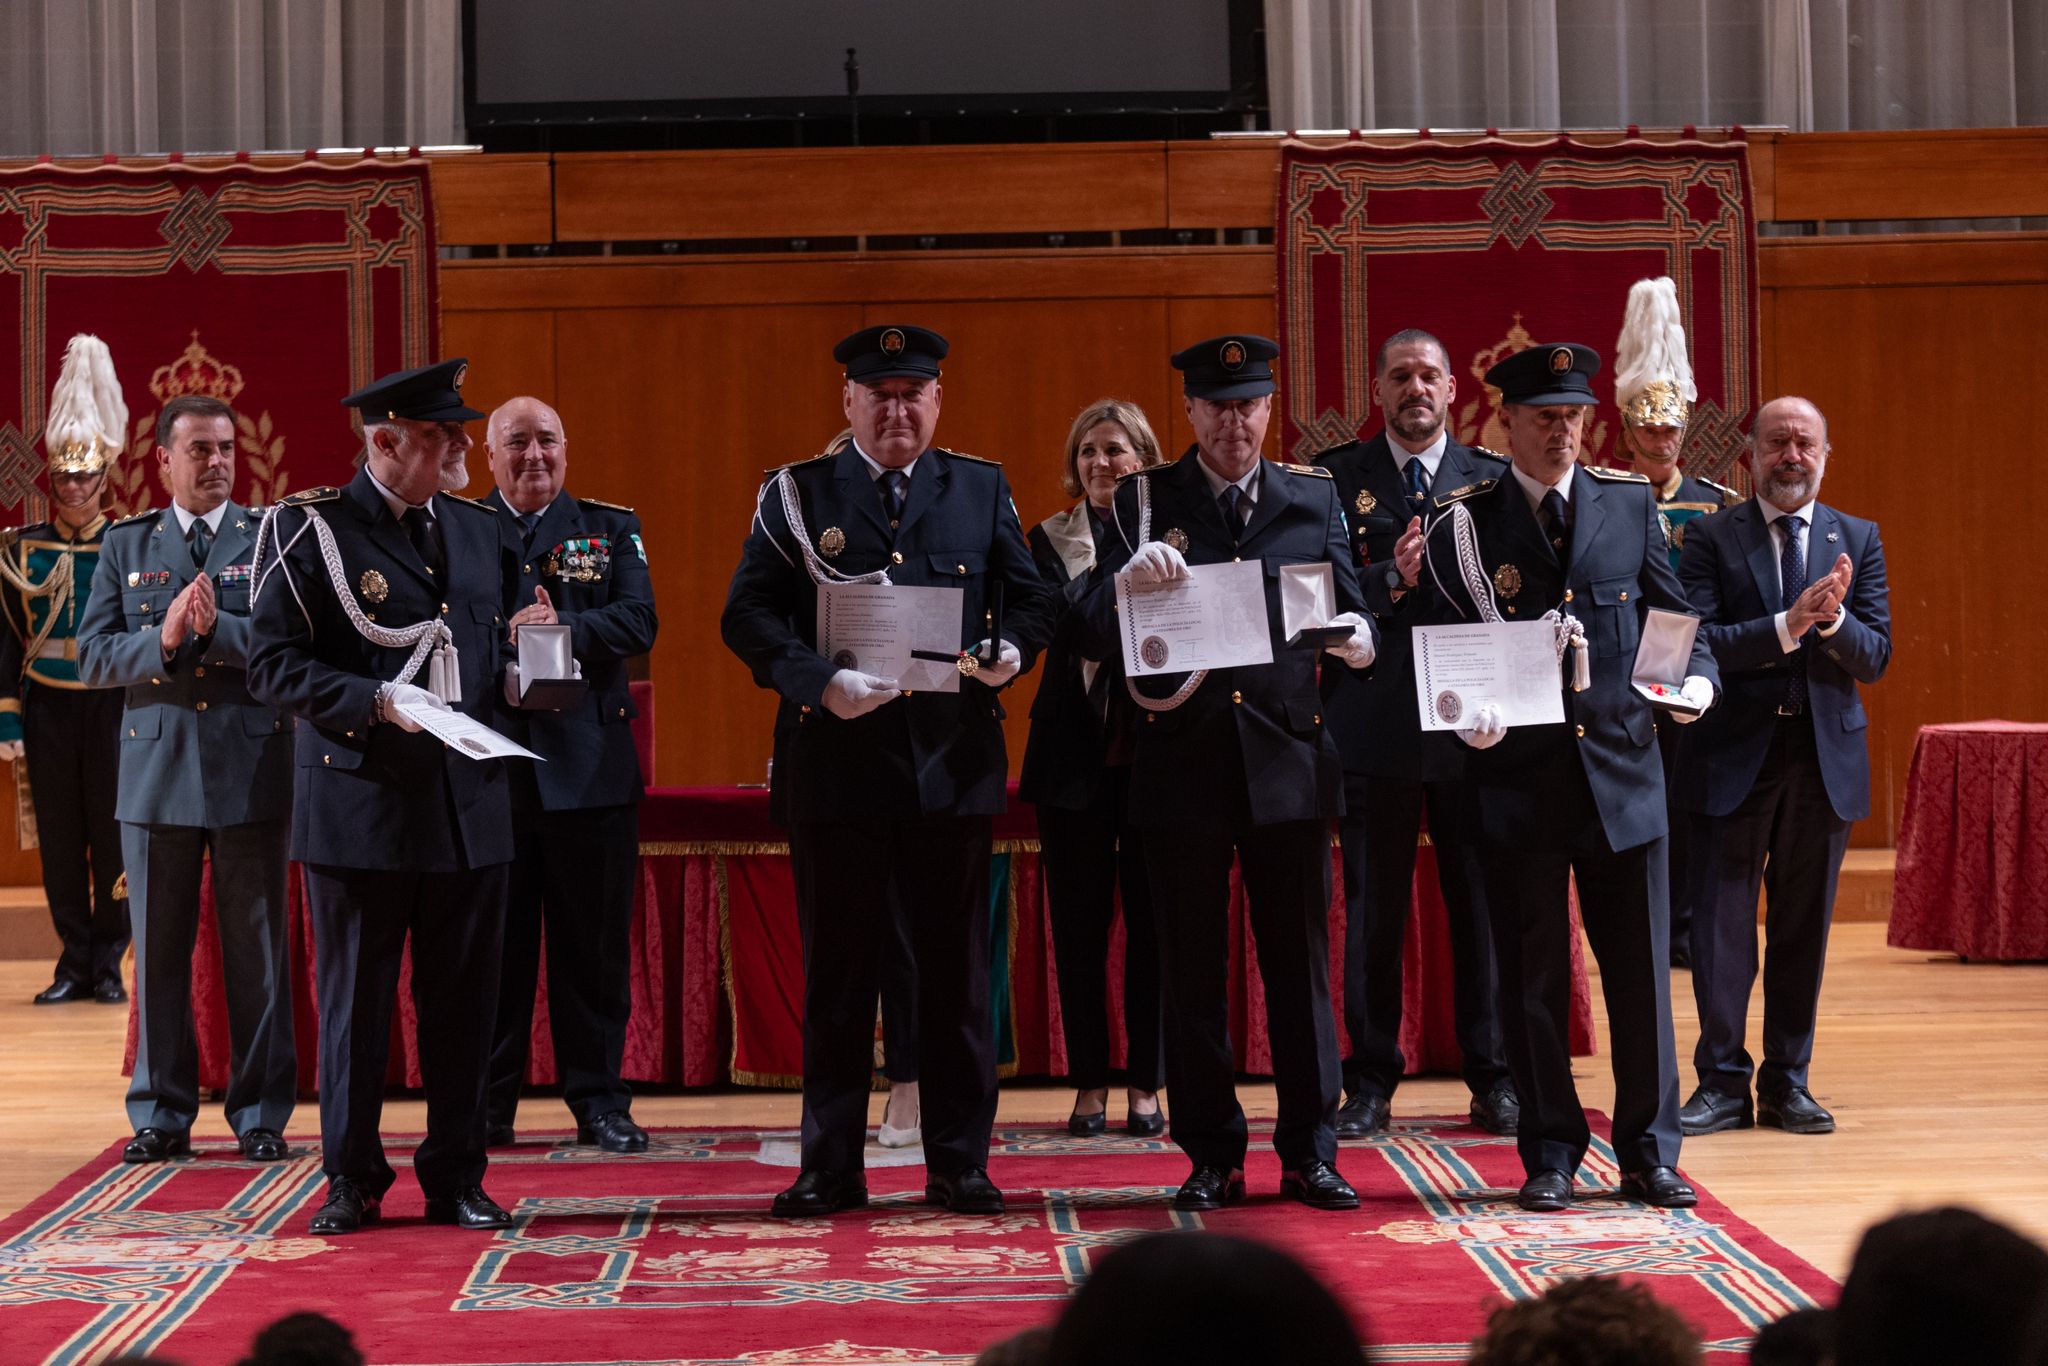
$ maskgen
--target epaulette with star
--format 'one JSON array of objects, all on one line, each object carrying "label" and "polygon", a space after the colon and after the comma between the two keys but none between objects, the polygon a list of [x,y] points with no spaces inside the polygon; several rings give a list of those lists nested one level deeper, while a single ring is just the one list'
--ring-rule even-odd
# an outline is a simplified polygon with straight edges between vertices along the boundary
[{"label": "epaulette with star", "polygon": [[1611,482],[1628,482],[1648,485],[1650,481],[1644,475],[1631,471],[1602,466],[1582,466],[1584,472],[1598,479]]},{"label": "epaulette with star", "polygon": [[634,508],[594,498],[578,496],[578,502],[585,505],[632,515],[636,512]]},{"label": "epaulette with star", "polygon": [[1476,453],[1498,461],[1504,464],[1512,463],[1509,456],[1480,445],[1473,445],[1467,448]]},{"label": "epaulette with star", "polygon": [[439,491],[439,496],[445,497],[456,503],[466,505],[491,514],[496,515],[497,510],[495,506],[485,502],[444,489]]},{"label": "epaulette with star", "polygon": [[340,490],[332,486],[322,486],[287,495],[279,500],[279,506],[292,506],[297,507],[332,501],[340,498]]},{"label": "epaulette with star", "polygon": [[124,518],[110,524],[108,530],[132,524],[155,519],[160,516],[162,509],[156,508],[151,508]]},{"label": "epaulette with star", "polygon": [[1734,503],[1742,501],[1742,495],[1732,488],[1715,481],[1695,476],[1697,482],[1712,490],[1720,496],[1725,504]]},{"label": "epaulette with star", "polygon": [[1331,471],[1320,466],[1299,464],[1283,462],[1277,462],[1282,469],[1294,474],[1333,480],[1334,476]]},{"label": "epaulette with star", "polygon": [[1432,498],[1436,505],[1440,507],[1489,491],[1498,481],[1489,477],[1444,493],[1436,494]]},{"label": "epaulette with star", "polygon": [[763,471],[764,475],[774,476],[786,470],[792,470],[836,459],[838,452],[832,451],[820,455],[810,456],[778,466],[769,468]]},{"label": "epaulette with star", "polygon": [[939,453],[947,456],[992,466],[1000,467],[1001,462],[942,447],[932,448]]}]

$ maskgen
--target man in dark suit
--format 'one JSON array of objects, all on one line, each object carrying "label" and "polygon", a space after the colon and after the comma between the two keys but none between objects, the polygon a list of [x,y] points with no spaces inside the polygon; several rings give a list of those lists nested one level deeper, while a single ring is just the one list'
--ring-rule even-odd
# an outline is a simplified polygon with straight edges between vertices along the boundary
[{"label": "man in dark suit", "polygon": [[[1004,1200],[985,1169],[996,1102],[995,1043],[989,1000],[989,874],[993,816],[1004,809],[1007,768],[998,691],[1032,661],[1051,636],[1050,596],[1032,560],[1000,466],[930,445],[942,398],[938,367],[949,347],[939,334],[909,325],[876,325],[842,339],[832,354],[844,367],[843,407],[855,436],[849,447],[770,473],[723,610],[722,637],[762,686],[779,693],[770,799],[774,817],[788,826],[805,966],[802,1174],[773,1203],[779,1217],[818,1216],[866,1204],[863,1158],[875,1005],[893,898],[903,906],[915,961],[926,1198],[963,1214],[1000,1212]],[[857,652],[841,644],[828,659],[817,628],[820,603],[837,584],[881,584],[960,591],[958,625],[921,648],[923,662],[958,671],[956,692],[865,671]]]},{"label": "man in dark suit", "polygon": [[483,416],[460,400],[463,360],[386,376],[343,401],[362,412],[366,460],[346,489],[318,488],[286,498],[268,519],[258,548],[248,685],[258,701],[299,715],[291,853],[303,865],[316,953],[321,1127],[328,1198],[312,1218],[313,1233],[348,1234],[377,1219],[393,1177],[378,1132],[400,959],[409,937],[421,1056],[427,1087],[427,1135],[412,1158],[430,1220],[479,1230],[507,1227],[511,1218],[481,1188],[486,1164],[484,1091],[496,999],[507,865],[514,853],[505,762],[471,757],[424,729],[419,715],[452,707],[480,722],[491,718],[506,654],[504,610],[513,571],[492,507],[444,491],[465,482],[466,422]]},{"label": "man in dark suit", "polygon": [[[1242,333],[1202,341],[1175,354],[1196,446],[1175,463],[1126,475],[1111,504],[1115,524],[1078,611],[1077,650],[1090,659],[1122,656],[1116,582],[1123,577],[1135,588],[1186,578],[1190,566],[1262,563],[1271,662],[1183,674],[1153,674],[1131,694],[1142,710],[1128,790],[1129,819],[1143,828],[1165,990],[1167,1072],[1172,1134],[1195,1168],[1174,1199],[1180,1209],[1213,1210],[1243,1198],[1247,1125],[1234,1091],[1234,1053],[1228,1025],[1229,906],[1233,857],[1240,863],[1264,984],[1280,1111],[1273,1143],[1283,1166],[1282,1193],[1319,1209],[1355,1209],[1359,1197],[1335,1168],[1339,1063],[1328,983],[1329,822],[1343,810],[1341,760],[1324,726],[1315,673],[1324,649],[1353,670],[1372,665],[1377,633],[1364,611],[1334,479],[1318,467],[1276,464],[1259,454],[1271,414],[1273,341]],[[1281,605],[1283,569],[1327,564],[1337,638],[1319,648],[1290,646]]]},{"label": "man in dark suit", "polygon": [[[1678,1174],[1678,1090],[1668,979],[1668,919],[1662,863],[1667,822],[1652,706],[1630,683],[1646,609],[1687,610],[1669,565],[1650,484],[1637,475],[1576,464],[1599,356],[1583,345],[1551,344],[1528,348],[1497,364],[1484,379],[1499,390],[1511,445],[1511,470],[1456,494],[1456,509],[1430,528],[1425,622],[1541,622],[1553,631],[1561,670],[1562,722],[1504,726],[1497,708],[1475,704],[1471,726],[1457,733],[1477,750],[1467,769],[1476,788],[1484,881],[1498,959],[1506,1050],[1522,1106],[1517,1143],[1528,1177],[1517,1198],[1524,1209],[1553,1212],[1568,1207],[1590,1132],[1572,1080],[1568,1028],[1571,924],[1567,906],[1574,877],[1585,931],[1600,965],[1616,1089],[1612,1136],[1625,1195],[1663,1208],[1691,1206],[1697,1196]],[[1704,642],[1695,639],[1682,696],[1693,711],[1712,705],[1716,669]]]},{"label": "man in dark suit", "polygon": [[511,768],[516,855],[510,871],[501,982],[488,1092],[490,1142],[508,1144],[526,1068],[543,927],[548,961],[549,1021],[563,1096],[578,1124],[578,1141],[617,1153],[645,1151],[648,1136],[630,1117],[631,1092],[620,1076],[631,1000],[628,956],[638,853],[637,813],[644,783],[632,734],[626,660],[651,650],[658,622],[639,521],[630,509],[565,493],[567,439],[559,415],[537,399],[520,396],[498,407],[487,425],[487,450],[496,488],[483,500],[498,510],[501,537],[520,568],[511,626],[545,622],[550,614],[569,628],[571,650],[587,691],[561,710],[523,709],[508,690],[504,730],[546,760]]},{"label": "man in dark suit", "polygon": [[1457,386],[1441,341],[1425,331],[1408,328],[1384,341],[1375,360],[1375,391],[1387,425],[1368,442],[1351,442],[1320,453],[1314,463],[1330,470],[1351,525],[1364,598],[1382,635],[1377,666],[1369,673],[1326,668],[1321,681],[1324,711],[1345,766],[1345,813],[1340,826],[1346,893],[1344,1004],[1351,1051],[1344,1068],[1347,1097],[1337,1116],[1338,1137],[1363,1137],[1383,1130],[1406,1063],[1400,1047],[1403,947],[1425,805],[1453,956],[1455,1021],[1473,1123],[1495,1134],[1514,1134],[1520,1110],[1502,1049],[1494,958],[1475,848],[1470,786],[1463,780],[1464,750],[1449,734],[1422,732],[1416,701],[1411,634],[1416,614],[1424,524],[1442,511],[1433,498],[1505,473],[1506,461],[1453,440],[1445,422]]},{"label": "man in dark suit", "polygon": [[88,686],[125,688],[118,801],[136,955],[137,1048],[126,1105],[135,1133],[123,1160],[152,1163],[189,1150],[189,1132],[201,1100],[190,986],[203,872],[210,859],[233,1063],[226,1098],[227,1117],[245,1158],[272,1162],[288,1156],[282,1132],[296,1104],[296,1065],[285,870],[292,771],[290,720],[252,698],[248,686],[250,560],[259,517],[231,500],[237,427],[230,407],[212,396],[186,395],[169,400],[158,417],[157,456],[172,505],[128,519],[108,530],[101,553],[101,591],[92,598],[80,630],[80,674]]},{"label": "man in dark suit", "polygon": [[1699,1086],[1680,1113],[1686,1134],[1703,1134],[1750,1124],[1752,1060],[1744,1045],[1747,1005],[1758,968],[1756,910],[1760,883],[1767,894],[1763,1061],[1755,1071],[1755,1121],[1796,1133],[1829,1133],[1835,1122],[1807,1088],[1818,1001],[1837,879],[1852,822],[1870,814],[1866,719],[1857,685],[1877,683],[1889,665],[1891,643],[1885,563],[1877,526],[1816,502],[1829,453],[1825,417],[1804,398],[1781,397],[1758,410],[1749,455],[1757,496],[1732,510],[1691,524],[1679,577],[1722,671],[1726,696],[1682,744],[1678,770],[1679,802],[1693,815],[1695,922],[1693,983],[1702,1028],[1695,1058]]}]

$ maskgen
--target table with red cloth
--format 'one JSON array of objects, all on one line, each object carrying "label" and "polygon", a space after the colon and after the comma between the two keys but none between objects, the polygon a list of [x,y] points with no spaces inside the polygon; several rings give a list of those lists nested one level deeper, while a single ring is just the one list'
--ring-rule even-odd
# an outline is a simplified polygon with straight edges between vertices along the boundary
[{"label": "table with red cloth", "polygon": [[[785,830],[770,822],[765,788],[650,788],[640,811],[641,853],[631,940],[632,1013],[622,1070],[631,1082],[699,1086],[729,1081],[753,1085],[795,1086],[801,1070],[802,964]],[[991,967],[1004,1075],[1064,1075],[1067,1063],[1034,813],[1012,794],[1011,811],[996,820]],[[1456,1073],[1459,1059],[1452,1010],[1452,972],[1431,847],[1419,848],[1415,887],[1420,913],[1410,917],[1406,940],[1402,1044],[1410,1072]],[[1233,883],[1229,1020],[1242,1071],[1270,1073],[1263,994],[1241,889]],[[209,893],[195,962],[194,991],[203,1086],[225,1087],[228,1067],[226,1015]],[[295,1003],[301,1090],[318,1086],[312,942],[297,865],[290,883]],[[409,958],[402,974],[389,1077],[393,1085],[420,1086]],[[1591,1003],[1577,935],[1573,937],[1572,1052],[1592,1052]],[[545,1086],[556,1079],[547,1015],[544,959],[527,1080]],[[1342,1042],[1342,867],[1332,845],[1331,981]],[[1111,940],[1112,1060],[1122,1059],[1120,928]],[[132,1017],[127,1064],[134,1058]]]},{"label": "table with red cloth", "polygon": [[1886,940],[1892,947],[1957,953],[1961,957],[2011,961],[2048,959],[2048,724],[1985,721],[1922,727],[1915,741],[1896,853],[1894,900]]}]

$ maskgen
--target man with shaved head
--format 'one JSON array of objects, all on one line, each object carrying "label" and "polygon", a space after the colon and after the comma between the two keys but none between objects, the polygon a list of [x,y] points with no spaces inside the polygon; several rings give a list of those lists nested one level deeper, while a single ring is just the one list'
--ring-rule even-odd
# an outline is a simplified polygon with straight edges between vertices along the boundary
[{"label": "man with shaved head", "polygon": [[[1702,1028],[1694,1059],[1699,1085],[1679,1114],[1685,1134],[1698,1135],[1760,1123],[1802,1135],[1830,1132],[1835,1120],[1808,1090],[1817,1005],[1836,885],[1852,822],[1870,814],[1867,721],[1857,685],[1876,683],[1887,670],[1891,649],[1885,564],[1877,526],[1816,501],[1830,453],[1825,416],[1805,398],[1780,397],[1758,410],[1747,457],[1756,496],[1746,503],[1691,523],[1677,572],[1721,672],[1724,699],[1681,739],[1674,776],[1676,805],[1692,814],[1693,985]],[[1746,1010],[1758,967],[1755,915],[1760,883],[1767,893],[1762,1062],[1755,1067],[1745,1045]]]},{"label": "man with shaved head", "polygon": [[658,623],[639,522],[631,509],[565,493],[567,439],[560,415],[536,397],[517,397],[498,407],[489,417],[485,445],[496,488],[483,500],[499,509],[504,543],[519,573],[511,628],[558,623],[569,627],[572,653],[588,690],[560,711],[523,707],[509,694],[503,728],[547,761],[516,766],[511,790],[517,848],[508,889],[501,985],[487,1091],[488,1142],[512,1143],[514,1117],[527,1066],[540,946],[546,940],[550,1027],[558,1077],[580,1141],[613,1153],[645,1150],[648,1136],[630,1117],[630,1092],[621,1077],[624,1037],[630,1013],[628,956],[637,850],[637,807],[645,783],[631,734],[627,660],[651,650]]}]

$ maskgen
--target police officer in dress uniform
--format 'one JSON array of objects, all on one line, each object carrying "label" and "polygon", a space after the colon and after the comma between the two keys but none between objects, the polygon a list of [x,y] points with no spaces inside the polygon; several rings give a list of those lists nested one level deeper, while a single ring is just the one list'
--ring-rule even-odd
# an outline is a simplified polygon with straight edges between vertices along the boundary
[{"label": "police officer in dress uniform", "polygon": [[[1568,1207],[1590,1132],[1571,1077],[1568,1028],[1570,961],[1569,887],[1575,877],[1584,928],[1600,966],[1616,1086],[1613,1139],[1625,1195],[1660,1207],[1690,1207],[1697,1197],[1678,1174],[1678,1093],[1668,974],[1668,911],[1664,903],[1665,802],[1652,707],[1630,684],[1645,609],[1688,610],[1666,556],[1652,490],[1641,476],[1576,464],[1599,357],[1584,345],[1534,346],[1498,363],[1484,378],[1501,393],[1513,464],[1507,474],[1436,496],[1453,509],[1432,526],[1426,549],[1424,622],[1543,622],[1558,645],[1564,721],[1505,729],[1497,707],[1465,704],[1453,689],[1430,699],[1439,719],[1471,722],[1456,733],[1477,751],[1467,766],[1477,795],[1481,861],[1499,968],[1504,1039],[1521,1104],[1518,1146],[1528,1177],[1517,1198],[1524,1209],[1553,1212]],[[1712,705],[1717,675],[1704,641],[1695,640],[1682,696],[1695,711]]]},{"label": "police officer in dress uniform", "polygon": [[495,409],[487,426],[487,452],[496,487],[483,500],[499,511],[500,536],[519,567],[512,627],[544,620],[550,610],[570,629],[570,648],[588,691],[562,710],[522,709],[508,686],[504,730],[547,762],[511,766],[516,853],[510,876],[502,973],[488,1095],[491,1142],[508,1144],[527,1061],[539,958],[545,925],[550,1028],[565,1101],[577,1120],[577,1141],[618,1153],[645,1151],[649,1139],[630,1116],[631,1093],[620,1075],[631,1004],[629,954],[638,848],[638,805],[645,785],[630,725],[633,714],[625,663],[652,648],[658,623],[638,517],[630,509],[564,492],[567,439],[559,414],[538,399],[519,396]]},{"label": "police officer in dress uniform", "polygon": [[274,1162],[288,1155],[282,1133],[296,1103],[296,1066],[285,855],[291,797],[291,730],[288,718],[251,698],[248,683],[250,562],[260,516],[232,501],[236,428],[233,411],[217,398],[187,394],[168,401],[157,419],[157,458],[173,503],[119,522],[104,536],[101,591],[90,602],[80,633],[82,676],[93,686],[125,689],[119,798],[136,954],[137,1048],[126,1108],[136,1133],[122,1155],[127,1162],[153,1162],[186,1151],[200,1099],[191,987],[203,871],[210,855],[215,916],[222,957],[232,1061],[225,1112],[245,1158]]},{"label": "police officer in dress uniform", "polygon": [[1420,730],[1411,649],[1424,525],[1441,511],[1433,496],[1504,474],[1506,461],[1452,439],[1445,420],[1457,387],[1441,340],[1420,329],[1406,329],[1384,341],[1375,358],[1375,390],[1386,428],[1367,442],[1349,442],[1317,454],[1315,463],[1331,472],[1351,527],[1364,598],[1382,635],[1377,666],[1369,673],[1327,668],[1321,678],[1324,711],[1345,765],[1345,813],[1340,826],[1346,893],[1344,1005],[1351,1052],[1344,1064],[1346,1099],[1336,1118],[1338,1137],[1364,1137],[1383,1130],[1406,1062],[1400,1047],[1404,937],[1411,904],[1416,851],[1425,806],[1453,955],[1455,1024],[1473,1123],[1495,1134],[1514,1134],[1520,1110],[1502,1049],[1494,959],[1474,840],[1471,786],[1463,780],[1464,748],[1448,735]]},{"label": "police officer in dress uniform", "polygon": [[[897,324],[868,327],[840,341],[832,354],[844,367],[843,407],[856,438],[848,448],[770,472],[722,612],[722,637],[762,686],[778,692],[770,809],[789,829],[805,967],[802,1174],[773,1204],[777,1216],[821,1215],[866,1204],[862,1159],[876,994],[894,893],[905,908],[915,958],[926,1198],[959,1213],[1000,1212],[1004,1200],[985,1170],[996,1101],[995,1046],[989,1000],[989,869],[992,816],[1004,810],[1006,764],[998,690],[1029,665],[1051,636],[1050,598],[1028,551],[1005,477],[995,463],[929,445],[940,407],[945,338],[923,328]],[[850,650],[821,655],[816,627],[821,585],[882,582],[962,591],[958,630],[919,649],[927,665],[959,668],[958,692],[903,686],[903,679],[875,674]],[[996,595],[1003,601],[999,640],[988,639]]]},{"label": "police officer in dress uniform", "polygon": [[[1622,414],[1621,447],[1633,471],[1647,478],[1655,491],[1672,567],[1675,574],[1689,522],[1741,499],[1731,488],[1682,472],[1679,458],[1692,403],[1697,397],[1675,284],[1668,276],[1637,281],[1630,289],[1622,331],[1616,343],[1616,398]],[[1690,822],[1680,813],[1672,780],[1681,731],[1676,726],[1659,726],[1658,739],[1667,788],[1668,850],[1672,967],[1690,968],[1691,895],[1686,871]]]},{"label": "police officer in dress uniform", "polygon": [[115,817],[121,694],[88,686],[78,677],[76,633],[89,601],[107,521],[100,509],[106,468],[126,446],[128,413],[106,345],[88,333],[70,338],[45,425],[52,519],[0,534],[0,682],[0,758],[32,762],[31,797],[40,848],[42,884],[61,946],[51,985],[33,998],[38,1005],[93,999],[110,1005],[127,1002],[119,965],[129,939],[128,914],[116,891],[122,875],[120,829]]},{"label": "police officer in dress uniform", "polygon": [[467,757],[423,729],[411,711],[447,706],[487,721],[496,700],[507,635],[503,609],[514,583],[495,509],[444,491],[465,484],[466,421],[482,417],[460,399],[466,363],[457,359],[384,377],[342,401],[362,413],[366,460],[348,487],[311,489],[284,500],[265,526],[257,571],[248,684],[259,702],[298,713],[292,855],[303,864],[314,940],[320,1024],[320,1108],[327,1200],[312,1218],[313,1233],[345,1234],[375,1220],[394,1177],[378,1133],[400,956],[409,938],[429,1131],[412,1159],[430,1221],[481,1229],[507,1227],[509,1215],[485,1193],[485,1083],[498,981],[507,866],[514,855],[508,781],[502,761]]},{"label": "police officer in dress uniform", "polygon": [[[1121,655],[1115,579],[1123,575],[1135,586],[1181,579],[1195,566],[1253,561],[1262,564],[1273,662],[1190,674],[1153,674],[1133,699],[1143,711],[1128,786],[1129,819],[1143,827],[1165,991],[1167,1077],[1173,1136],[1195,1167],[1174,1198],[1178,1208],[1210,1211],[1243,1198],[1247,1126],[1235,1094],[1227,995],[1230,876],[1233,856],[1240,862],[1259,957],[1279,1102],[1274,1144],[1283,1167],[1282,1193],[1321,1210],[1356,1208],[1359,1197],[1335,1169],[1339,1062],[1328,982],[1329,822],[1343,810],[1341,760],[1324,724],[1315,674],[1323,649],[1354,670],[1371,666],[1377,633],[1365,613],[1335,483],[1324,469],[1265,461],[1259,454],[1271,412],[1273,341],[1242,333],[1199,342],[1174,355],[1197,444],[1178,461],[1125,475],[1111,504],[1118,534],[1108,538],[1079,611],[1078,652],[1096,660]],[[1290,645],[1279,603],[1284,568],[1327,563],[1336,611],[1329,625],[1350,630],[1322,647]]]}]

